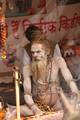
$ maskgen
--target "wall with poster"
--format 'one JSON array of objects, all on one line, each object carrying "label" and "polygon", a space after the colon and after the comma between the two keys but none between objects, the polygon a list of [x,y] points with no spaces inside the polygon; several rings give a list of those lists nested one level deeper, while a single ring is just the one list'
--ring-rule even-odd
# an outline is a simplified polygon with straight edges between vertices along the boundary
[{"label": "wall with poster", "polygon": [[[31,24],[35,24],[37,26],[41,27],[46,34],[46,36],[50,38],[52,40],[58,40],[58,41],[63,39],[63,37],[68,36],[70,37],[69,33],[70,34],[75,38],[79,37],[80,31],[79,29],[80,25],[80,2],[75,0],[72,0],[72,2],[69,2],[65,0],[48,0],[50,1],[42,0],[36,0],[36,5],[33,4],[35,4],[33,0],[32,2],[32,6],[28,9],[30,11],[23,12],[25,11],[20,12],[16,12],[16,16],[14,11],[13,14],[7,13],[8,18],[6,19],[9,32],[10,33],[18,30],[20,25],[23,28],[24,32],[26,28]],[[33,8],[34,10],[36,12],[33,12]],[[26,13],[25,15],[23,14]],[[17,1],[19,0],[15,0]],[[10,35],[9,33],[8,35]]]},{"label": "wall with poster", "polygon": [[[34,24],[34,25],[38,26],[43,29],[43,31],[46,35],[46,37],[50,40],[59,42],[61,44],[66,43],[62,41],[72,40],[72,39],[77,41],[78,40],[80,39],[80,1],[78,0],[71,0],[71,2],[68,0],[36,0],[36,5],[34,1],[35,0],[22,0],[21,2],[18,0],[10,0],[9,4],[7,5],[6,18],[6,22],[8,30],[8,36],[7,41],[12,42],[13,45],[19,44],[26,41],[26,37],[23,41],[24,32],[30,24]],[[20,39],[17,40],[19,41],[15,41],[15,37],[17,33],[19,37],[20,35]],[[7,66],[5,69],[6,72],[9,68],[10,71],[10,67]],[[3,70],[0,72],[4,71],[4,68]],[[6,66],[6,64],[3,65]]]}]

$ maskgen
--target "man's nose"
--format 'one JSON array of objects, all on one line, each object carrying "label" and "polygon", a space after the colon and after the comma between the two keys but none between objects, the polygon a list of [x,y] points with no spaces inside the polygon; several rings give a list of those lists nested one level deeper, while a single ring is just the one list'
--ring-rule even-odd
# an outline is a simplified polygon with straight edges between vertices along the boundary
[{"label": "man's nose", "polygon": [[0,10],[1,12],[2,8],[0,5]]},{"label": "man's nose", "polygon": [[37,53],[35,52],[33,56],[36,57],[37,57]]}]

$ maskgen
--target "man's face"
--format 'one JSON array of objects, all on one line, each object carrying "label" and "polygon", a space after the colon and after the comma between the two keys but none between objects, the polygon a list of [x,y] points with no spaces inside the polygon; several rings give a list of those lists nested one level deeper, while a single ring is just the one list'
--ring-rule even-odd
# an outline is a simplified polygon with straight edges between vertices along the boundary
[{"label": "man's face", "polygon": [[47,55],[44,47],[43,46],[43,45],[35,43],[31,46],[32,59],[35,61],[41,61],[46,59],[47,57]]},{"label": "man's face", "polygon": [[[47,53],[44,46],[42,44],[38,43],[34,43],[34,45],[33,43],[31,47],[32,57],[32,73],[34,76],[34,80],[40,79],[42,81],[46,80],[45,79],[46,73],[47,59]],[[43,75],[44,73],[44,77]],[[42,75],[42,73],[43,73],[43,74]]]}]

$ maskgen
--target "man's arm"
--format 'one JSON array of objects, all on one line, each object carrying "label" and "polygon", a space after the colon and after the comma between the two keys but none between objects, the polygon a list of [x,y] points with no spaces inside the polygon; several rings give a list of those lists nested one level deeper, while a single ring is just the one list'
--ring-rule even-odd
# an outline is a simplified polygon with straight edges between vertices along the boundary
[{"label": "man's arm", "polygon": [[61,56],[60,59],[58,61],[58,65],[65,80],[68,84],[69,85],[72,92],[79,94],[78,88],[77,87],[72,76],[70,71],[69,70],[65,61]]},{"label": "man's arm", "polygon": [[35,114],[41,114],[42,112],[34,102],[32,96],[31,89],[31,85],[30,72],[30,66],[29,65],[25,65],[23,68],[23,74],[24,80],[23,84],[24,88],[24,98],[26,103],[33,112]]}]

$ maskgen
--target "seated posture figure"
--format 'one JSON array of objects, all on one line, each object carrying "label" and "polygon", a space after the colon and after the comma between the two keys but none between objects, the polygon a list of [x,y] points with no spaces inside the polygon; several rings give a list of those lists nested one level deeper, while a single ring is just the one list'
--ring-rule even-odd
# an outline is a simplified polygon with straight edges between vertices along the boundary
[{"label": "seated posture figure", "polygon": [[[21,106],[21,111],[20,111],[22,115],[35,115],[39,114],[39,115],[43,114],[44,111],[38,106],[37,102],[43,105],[43,107],[46,106],[48,106],[54,110],[61,110],[62,108],[59,97],[58,93],[59,81],[59,72],[60,70],[62,74],[64,78],[64,79],[68,84],[71,89],[71,91],[77,94],[78,97],[78,90],[73,80],[73,78],[64,60],[61,56],[56,55],[53,57],[53,48],[50,43],[51,42],[43,38],[38,39],[33,41],[31,44],[31,62],[27,64],[25,64],[23,71],[24,80],[23,83],[24,89],[24,93],[25,105]],[[15,114],[16,112],[17,111],[12,112]]]},{"label": "seated posture figure", "polygon": [[[31,47],[32,59],[31,64],[27,65],[23,71],[24,77],[25,77],[23,85],[24,85],[24,96],[26,104],[28,105],[31,111],[34,115],[37,114],[41,114],[43,113],[36,104],[36,100],[37,101],[43,105],[47,105],[51,107],[53,107],[54,110],[59,110],[61,109],[61,105],[59,99],[57,88],[59,87],[59,72],[60,70],[65,80],[68,84],[71,89],[71,91],[77,94],[78,96],[78,90],[74,82],[73,83],[73,78],[63,58],[59,56],[52,57],[52,48],[50,44],[50,41],[42,39],[39,40],[34,40],[31,45]],[[26,69],[27,67],[27,71]]]}]

